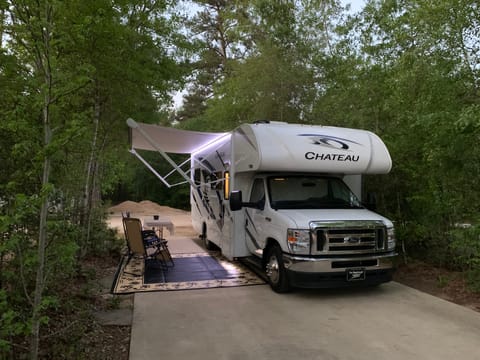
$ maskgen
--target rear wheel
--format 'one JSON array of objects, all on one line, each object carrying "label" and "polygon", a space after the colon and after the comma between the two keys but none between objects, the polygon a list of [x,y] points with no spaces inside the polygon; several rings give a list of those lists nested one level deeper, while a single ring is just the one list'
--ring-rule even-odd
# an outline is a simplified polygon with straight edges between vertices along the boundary
[{"label": "rear wheel", "polygon": [[204,246],[207,250],[215,250],[215,244],[214,244],[208,240],[207,235],[207,228],[206,224],[203,224],[202,229],[202,233],[200,236],[201,240],[202,239]]},{"label": "rear wheel", "polygon": [[274,245],[269,248],[267,252],[267,256],[266,260],[265,271],[270,285],[273,290],[278,293],[284,293],[289,291],[290,287],[287,276],[286,270],[284,266],[282,253],[281,249],[278,245]]}]

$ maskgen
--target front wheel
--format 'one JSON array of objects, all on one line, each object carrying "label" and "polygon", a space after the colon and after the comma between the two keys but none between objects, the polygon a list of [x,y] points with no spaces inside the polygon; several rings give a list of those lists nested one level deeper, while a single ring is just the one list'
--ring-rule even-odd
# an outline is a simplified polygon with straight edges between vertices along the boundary
[{"label": "front wheel", "polygon": [[267,260],[265,268],[265,272],[267,276],[270,285],[273,290],[278,293],[284,293],[289,291],[290,287],[287,276],[286,270],[284,266],[282,253],[281,249],[278,245],[274,245],[268,249],[267,254]]}]

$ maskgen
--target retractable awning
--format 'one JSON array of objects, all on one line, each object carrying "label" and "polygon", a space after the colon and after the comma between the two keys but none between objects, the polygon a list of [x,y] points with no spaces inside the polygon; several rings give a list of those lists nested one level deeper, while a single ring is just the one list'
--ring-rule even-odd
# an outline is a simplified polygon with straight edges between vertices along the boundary
[{"label": "retractable awning", "polygon": [[[189,183],[193,186],[195,185],[188,174],[190,170],[183,171],[182,167],[189,162],[189,159],[178,165],[167,153],[185,154],[191,154],[199,150],[220,138],[230,133],[219,133],[201,132],[182,130],[156,125],[141,123],[137,122],[132,119],[128,119],[127,124],[130,129],[130,152],[134,155],[155,175],[169,188],[180,184]],[[173,170],[164,176],[160,175],[136,150],[143,150],[156,151],[172,166]],[[171,185],[166,179],[175,172],[179,173],[185,181]]]},{"label": "retractable awning", "polygon": [[[224,137],[227,133],[198,132],[196,131],[183,130],[155,125],[136,122],[130,119],[126,122],[130,127],[130,141],[132,149],[156,151],[160,148],[164,152],[169,153],[190,154],[205,146],[219,138]],[[148,137],[144,136],[148,133]]]}]

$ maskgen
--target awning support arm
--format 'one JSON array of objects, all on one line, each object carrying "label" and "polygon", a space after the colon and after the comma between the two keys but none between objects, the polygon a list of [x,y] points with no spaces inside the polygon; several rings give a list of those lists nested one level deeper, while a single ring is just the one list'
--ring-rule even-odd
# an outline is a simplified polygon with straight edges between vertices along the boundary
[{"label": "awning support arm", "polygon": [[[177,166],[180,168],[181,168],[187,163],[191,161],[191,157],[190,157],[182,163]],[[164,176],[165,179],[169,177],[171,175],[177,170],[175,169],[174,169],[169,172],[169,173]],[[186,174],[190,173],[190,169],[185,172]]]},{"label": "awning support arm", "polygon": [[169,188],[170,188],[174,185],[170,185],[164,178],[139,154],[134,150],[136,149],[130,149],[129,152],[136,156],[155,176],[161,180],[163,184],[167,186]]},{"label": "awning support arm", "polygon": [[[187,181],[190,185],[195,186],[195,185],[191,178],[167,155],[149,135],[149,134],[142,129],[133,119],[129,118],[127,121],[128,126],[131,128],[137,129],[156,151],[158,151],[163,158]],[[167,183],[161,177],[159,178],[165,183]],[[141,161],[145,164],[147,163],[145,160]],[[148,166],[150,170],[152,170],[151,166]]]}]

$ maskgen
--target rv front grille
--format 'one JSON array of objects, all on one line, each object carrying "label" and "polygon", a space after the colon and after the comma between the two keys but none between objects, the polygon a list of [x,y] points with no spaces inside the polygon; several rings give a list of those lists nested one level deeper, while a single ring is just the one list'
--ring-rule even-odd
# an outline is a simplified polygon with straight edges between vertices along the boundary
[{"label": "rv front grille", "polygon": [[316,252],[336,254],[361,253],[370,253],[380,251],[385,251],[386,243],[386,229],[384,225],[377,222],[369,223],[362,223],[363,226],[353,226],[350,221],[348,224],[337,224],[333,227],[316,223],[313,231],[316,242]]}]

